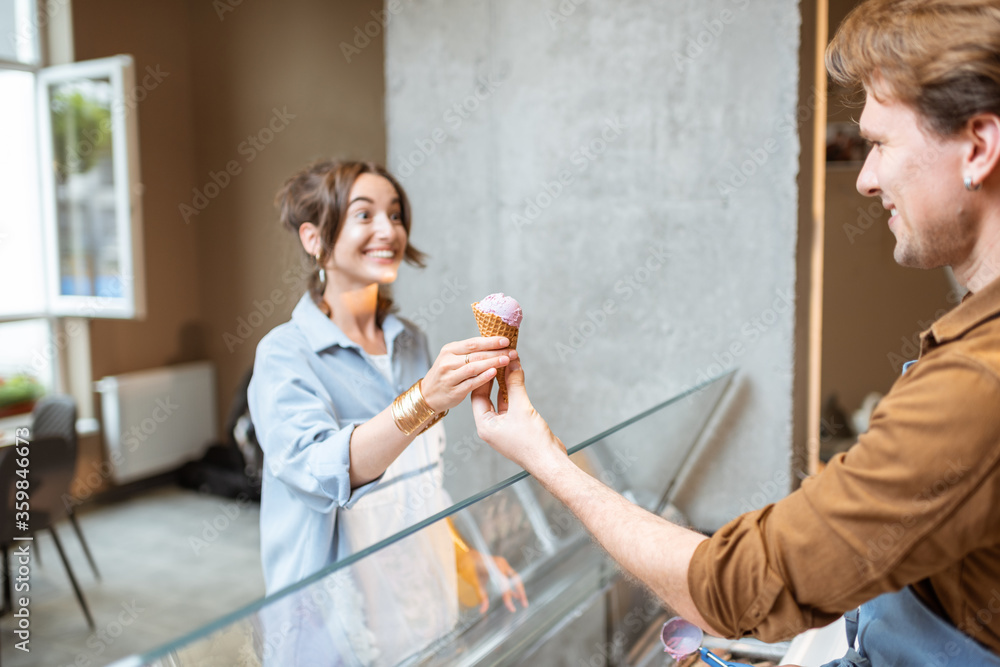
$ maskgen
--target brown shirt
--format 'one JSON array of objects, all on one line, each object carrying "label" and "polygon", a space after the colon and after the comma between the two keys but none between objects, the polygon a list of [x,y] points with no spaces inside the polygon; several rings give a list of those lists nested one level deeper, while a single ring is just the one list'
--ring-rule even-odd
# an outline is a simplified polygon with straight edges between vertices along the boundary
[{"label": "brown shirt", "polygon": [[873,414],[869,429],[849,451],[834,458],[822,473],[805,481],[799,489],[777,503],[734,519],[696,549],[687,581],[698,610],[713,627],[731,637],[751,635],[767,641],[783,640],[811,627],[822,626],[877,595],[911,585],[931,608],[994,652],[1000,654],[1000,318],[1000,279],[954,308],[922,334],[920,360],[898,379]]}]

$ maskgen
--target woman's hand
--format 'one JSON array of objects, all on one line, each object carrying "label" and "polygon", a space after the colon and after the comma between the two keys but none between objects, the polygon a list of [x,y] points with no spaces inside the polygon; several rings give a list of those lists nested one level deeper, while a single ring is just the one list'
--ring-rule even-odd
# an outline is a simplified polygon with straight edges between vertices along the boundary
[{"label": "woman's hand", "polygon": [[506,371],[506,382],[508,390],[508,403],[499,397],[496,411],[490,399],[491,384],[487,383],[472,392],[472,407],[479,437],[501,454],[531,472],[537,465],[542,465],[553,456],[566,456],[566,447],[551,431],[547,423],[534,409],[526,392],[523,373],[519,361],[513,361]]},{"label": "woman's hand", "polygon": [[441,350],[433,365],[421,382],[421,392],[429,407],[438,413],[456,406],[473,390],[489,382],[497,374],[497,368],[505,366],[513,359],[517,359],[517,351],[508,349],[509,341],[506,337],[478,337],[446,344]]},{"label": "woman's hand", "polygon": [[[456,548],[456,563],[458,572],[460,601],[466,606],[478,605],[480,614],[489,610],[489,597],[486,591],[486,583],[489,579],[489,569],[482,554],[475,550],[463,551]],[[515,600],[519,600],[523,608],[527,608],[528,603],[524,586],[517,572],[511,567],[506,559],[500,556],[490,556],[500,576],[499,585],[501,589],[501,596],[505,606],[512,613],[516,611]]]}]

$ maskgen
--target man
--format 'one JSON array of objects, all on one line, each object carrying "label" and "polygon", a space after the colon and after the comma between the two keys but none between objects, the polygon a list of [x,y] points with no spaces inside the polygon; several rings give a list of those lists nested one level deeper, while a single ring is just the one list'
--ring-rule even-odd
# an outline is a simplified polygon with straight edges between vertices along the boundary
[{"label": "man", "polygon": [[734,519],[710,539],[639,509],[577,468],[565,455],[565,449],[530,404],[519,363],[507,370],[510,403],[494,411],[487,387],[473,392],[473,408],[481,438],[527,470],[573,511],[611,555],[680,614],[712,634],[733,637],[751,635],[773,642],[828,623],[847,611],[850,652],[830,665],[1000,665],[1000,268],[1000,0],[868,0],[845,20],[827,53],[827,68],[838,83],[863,87],[867,100],[860,121],[862,134],[874,144],[856,184],[862,194],[879,198],[892,215],[888,224],[896,239],[895,258],[902,265],[923,268],[950,266],[970,295],[922,335],[919,361],[908,368],[874,412],[869,429],[852,448],[782,501]]}]

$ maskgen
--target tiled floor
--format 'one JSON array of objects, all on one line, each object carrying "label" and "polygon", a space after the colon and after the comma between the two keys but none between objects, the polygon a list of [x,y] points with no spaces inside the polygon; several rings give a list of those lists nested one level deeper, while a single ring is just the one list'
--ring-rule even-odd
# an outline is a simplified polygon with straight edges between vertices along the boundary
[{"label": "tiled floor", "polygon": [[262,596],[264,587],[259,558],[259,506],[173,488],[160,488],[112,505],[104,505],[79,516],[82,530],[100,570],[102,581],[96,579],[68,522],[56,527],[94,618],[96,632],[89,631],[48,531],[37,539],[42,562],[32,561],[30,600],[30,653],[15,649],[14,620],[9,614],[0,619],[0,657],[5,667],[98,667],[132,654],[154,648]]}]

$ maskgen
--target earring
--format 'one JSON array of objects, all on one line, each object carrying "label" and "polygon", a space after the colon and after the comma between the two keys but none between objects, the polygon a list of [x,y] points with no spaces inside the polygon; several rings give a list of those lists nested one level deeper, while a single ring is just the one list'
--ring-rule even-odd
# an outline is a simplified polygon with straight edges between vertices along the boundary
[{"label": "earring", "polygon": [[319,270],[319,280],[321,284],[325,284],[325,270],[320,263],[321,257],[321,253],[316,253],[315,257]]},{"label": "earring", "polygon": [[977,191],[981,189],[983,183],[974,184],[971,176],[965,176],[964,181],[964,186],[967,191]]}]

